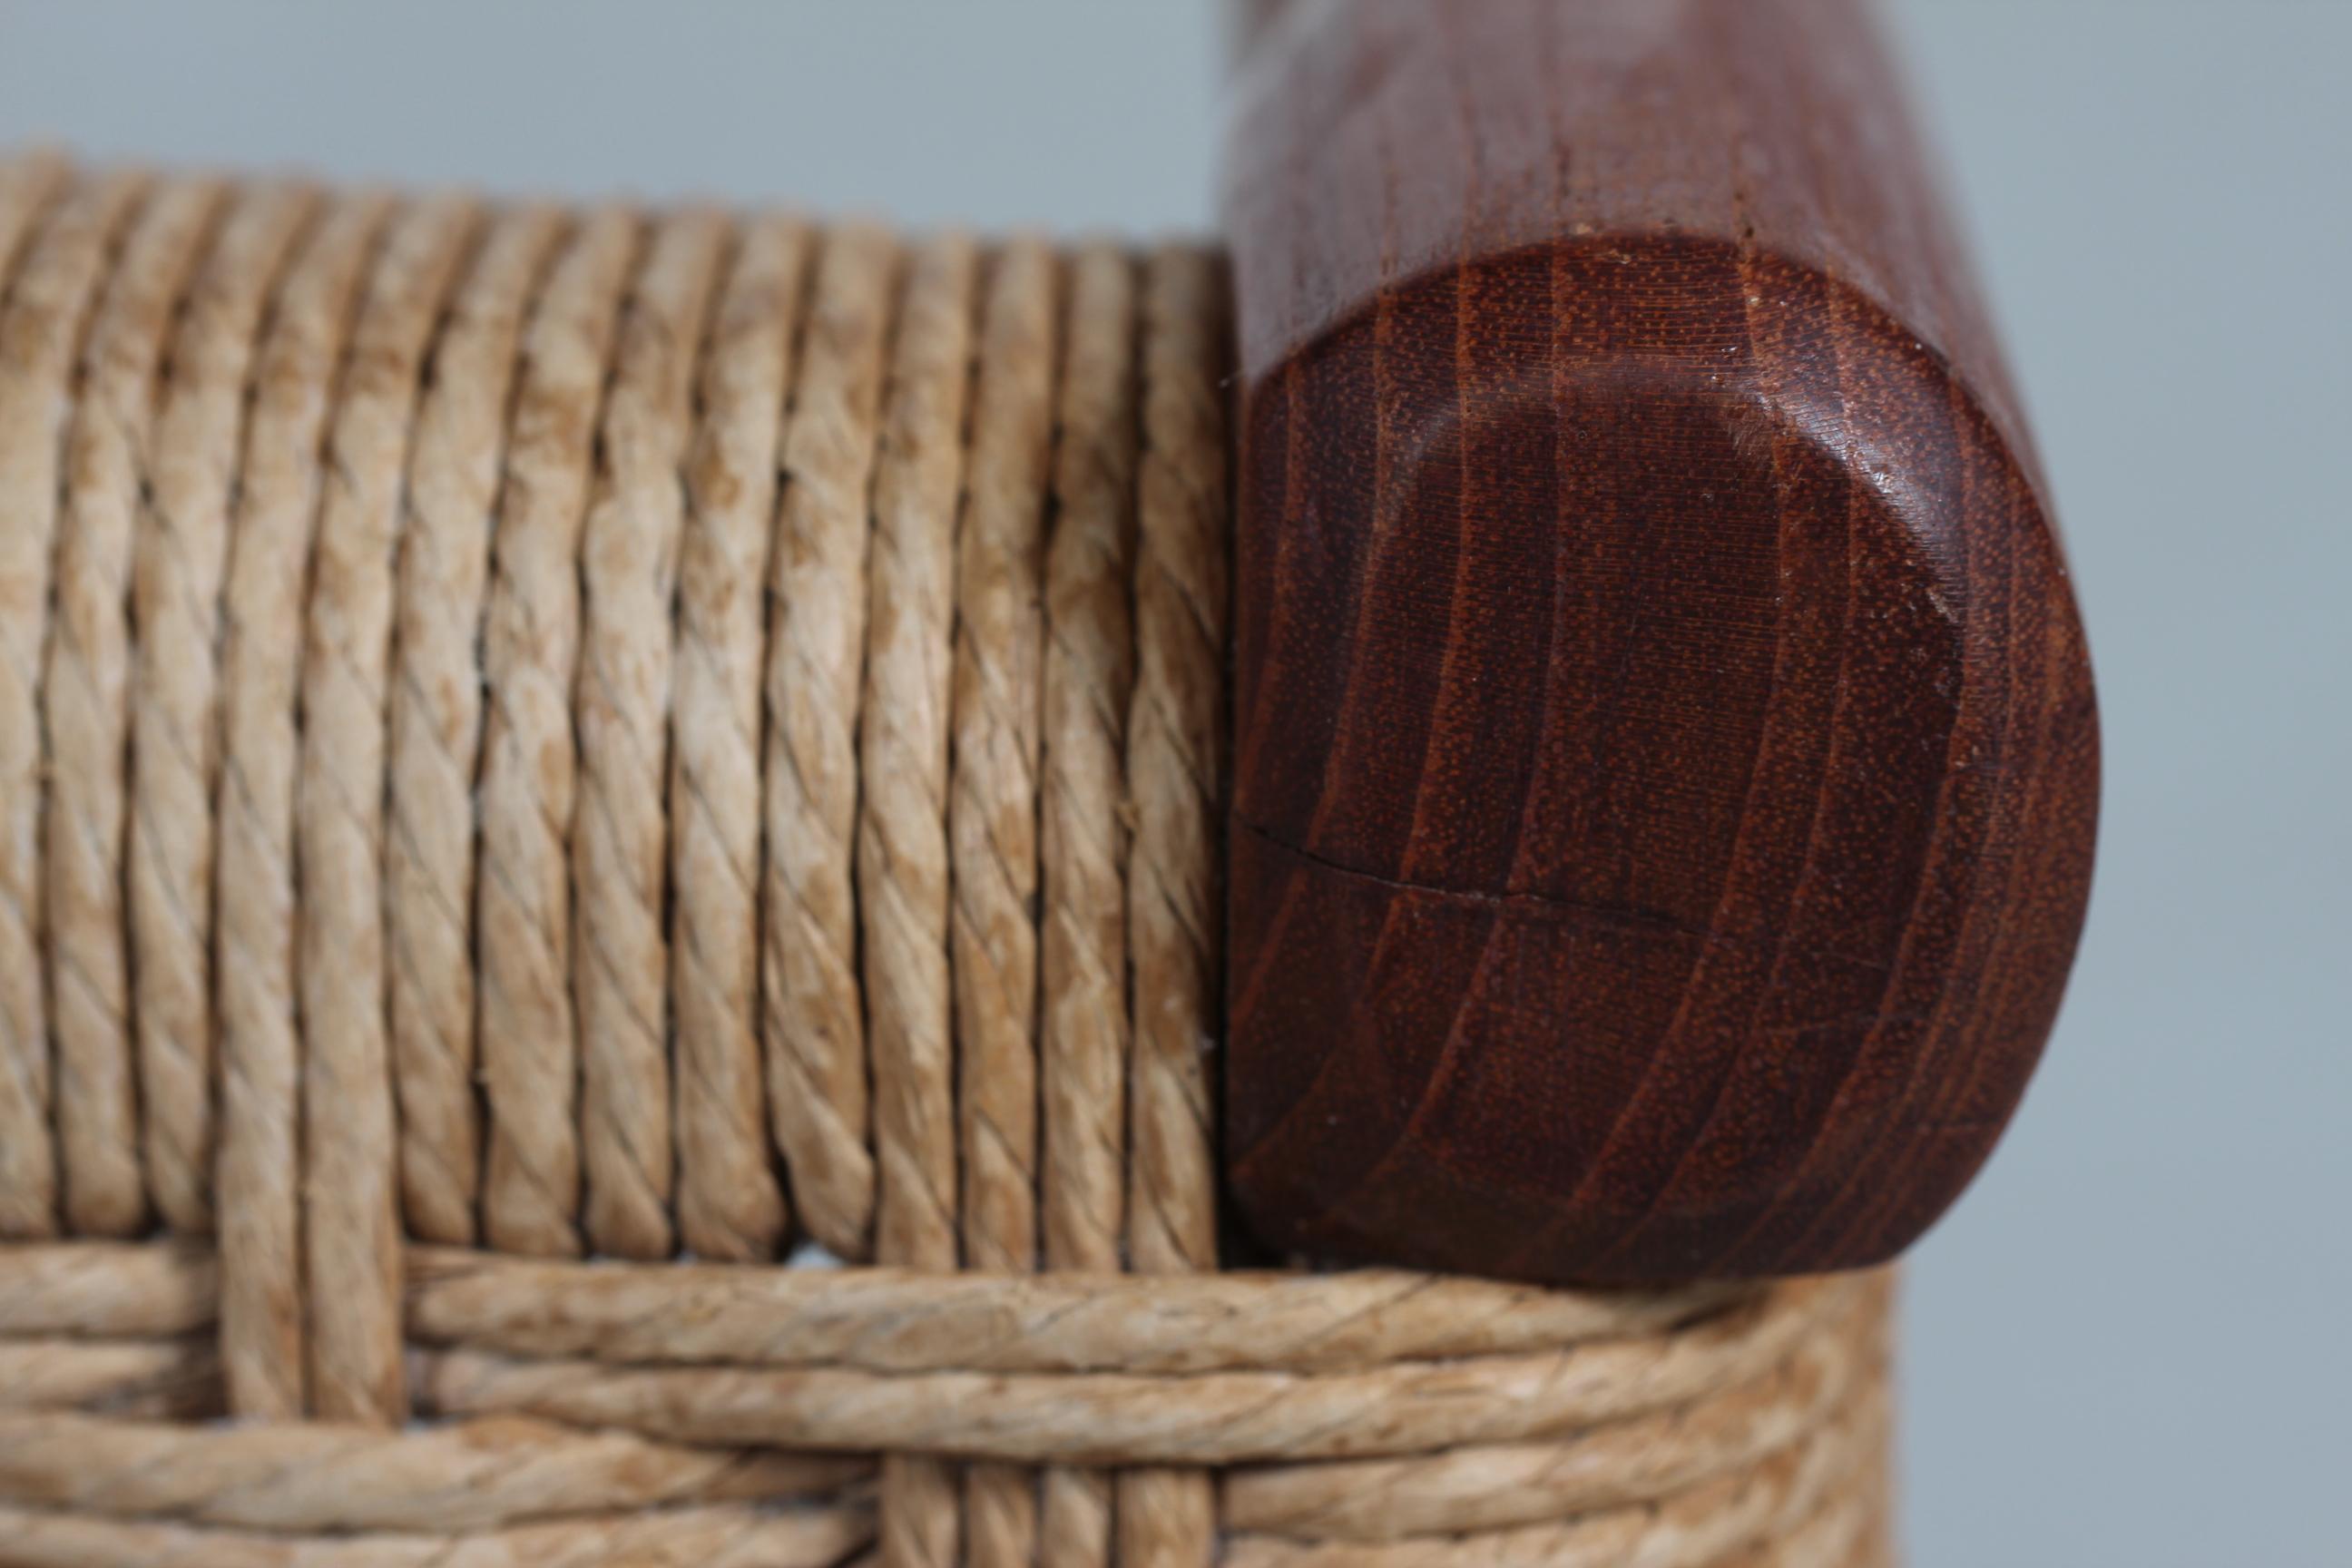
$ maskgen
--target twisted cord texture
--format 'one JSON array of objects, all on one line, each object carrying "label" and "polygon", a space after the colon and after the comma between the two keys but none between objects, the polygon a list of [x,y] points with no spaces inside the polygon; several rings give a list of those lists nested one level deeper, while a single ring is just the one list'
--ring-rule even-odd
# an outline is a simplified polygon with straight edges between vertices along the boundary
[{"label": "twisted cord texture", "polygon": [[784,1564],[788,1568],[1385,1568],[1632,1563],[1666,1568],[1885,1563],[1885,1281],[1876,1279],[1590,1295],[1394,1273],[1245,1272],[1221,1268],[1214,1174],[1229,553],[1226,277],[1211,251],[886,232],[691,207],[648,214],[84,172],[42,156],[0,163],[0,1559],[36,1564]]}]

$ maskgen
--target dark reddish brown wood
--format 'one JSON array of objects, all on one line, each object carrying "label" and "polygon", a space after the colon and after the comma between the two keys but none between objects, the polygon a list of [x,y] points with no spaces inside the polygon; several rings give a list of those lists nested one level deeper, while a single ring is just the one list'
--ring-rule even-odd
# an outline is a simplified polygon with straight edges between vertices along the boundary
[{"label": "dark reddish brown wood", "polygon": [[2088,894],[2097,791],[2096,717],[2083,634],[2026,430],[1864,5],[1840,0],[1300,0],[1264,30],[1243,68],[1226,201],[1240,312],[1242,387],[1226,1163],[1244,1216],[1275,1247],[1546,1280],[1654,1281],[1840,1268],[1886,1259],[1920,1235],[1978,1170],[2021,1097],[2055,1014]]}]

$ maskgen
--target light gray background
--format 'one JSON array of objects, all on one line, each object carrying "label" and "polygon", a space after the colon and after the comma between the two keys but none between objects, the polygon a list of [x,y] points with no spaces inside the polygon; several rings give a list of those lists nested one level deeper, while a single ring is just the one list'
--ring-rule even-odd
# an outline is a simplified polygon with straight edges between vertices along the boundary
[{"label": "light gray background", "polygon": [[[2108,784],[2097,889],[2080,965],[2049,1062],[1990,1173],[1916,1256],[1907,1332],[1907,1533],[1918,1568],[2347,1563],[2340,1495],[2352,1479],[2352,1259],[2346,1205],[2352,1194],[2352,721],[2347,461],[2352,459],[2352,5],[2305,0],[1896,0],[1894,10],[1962,198],[2053,476],[2101,674]],[[900,216],[1150,232],[1207,224],[1221,48],[1209,0],[808,0],[779,5],[408,4],[38,5],[0,0],[0,144],[54,137],[85,152],[575,193],[705,191]]]}]

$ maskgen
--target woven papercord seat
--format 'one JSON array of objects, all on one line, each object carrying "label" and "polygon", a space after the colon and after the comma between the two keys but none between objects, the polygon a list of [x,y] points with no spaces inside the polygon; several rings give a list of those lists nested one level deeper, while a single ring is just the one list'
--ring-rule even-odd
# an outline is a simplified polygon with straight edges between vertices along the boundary
[{"label": "woven papercord seat", "polygon": [[1096,1568],[1876,1568],[1890,1562],[1889,1260],[1944,1209],[1987,1154],[2038,1055],[2081,919],[2097,753],[2078,622],[2006,384],[1852,0],[1370,0],[1270,8],[1241,66],[1223,237],[1164,244],[931,233],[684,203],[583,206],[83,165],[38,151],[0,161],[0,1563]]}]

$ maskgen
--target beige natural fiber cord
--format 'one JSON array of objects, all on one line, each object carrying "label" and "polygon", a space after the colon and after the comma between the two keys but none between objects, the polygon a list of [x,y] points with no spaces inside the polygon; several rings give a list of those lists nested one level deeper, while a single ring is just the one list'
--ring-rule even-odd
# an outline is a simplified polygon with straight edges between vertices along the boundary
[{"label": "beige natural fiber cord", "polygon": [[[85,788],[49,794],[44,805],[45,901],[52,1034],[58,1060],[67,1219],[77,1231],[131,1230],[140,1222],[148,1179],[138,1147],[136,1078],[121,893],[126,775],[130,560],[142,494],[152,481],[152,429],[171,313],[220,206],[225,188],[216,181],[169,183],[152,194],[130,234],[92,324],[84,354],[83,386],[67,440],[65,500],[57,539],[53,616],[43,673],[44,734],[54,775],[83,781]],[[154,1196],[168,1214],[202,1213],[203,1201],[179,1186]]]},{"label": "beige natural fiber cord", "polygon": [[748,225],[713,321],[700,390],[701,437],[688,470],[670,691],[669,856],[681,1224],[686,1246],[701,1257],[764,1261],[782,1245],[790,1215],[770,1154],[758,1014],[762,600],[755,586],[766,583],[776,485],[776,455],[810,258],[810,235],[800,224],[772,216]]},{"label": "beige natural fiber cord", "polygon": [[[334,203],[291,267],[254,367],[247,439],[229,557],[227,619],[246,650],[223,666],[241,716],[249,700],[271,731],[273,795],[294,805],[291,840],[299,851],[262,868],[271,894],[293,918],[293,1017],[282,1014],[266,1068],[239,1041],[229,1044],[225,1072],[244,1085],[224,1133],[232,1160],[273,1191],[266,1208],[279,1223],[306,1206],[303,1252],[317,1254],[321,1205],[341,1208],[340,1193],[320,1190],[300,1155],[331,1156],[351,1138],[371,1142],[375,1130],[321,1115],[321,1100],[350,1069],[336,1063],[373,1017],[364,993],[373,956],[357,953],[355,907],[373,892],[373,864],[336,841],[346,832],[340,815],[360,805],[334,798],[353,781],[323,773],[322,747],[361,739],[364,718],[335,711],[350,678],[338,660],[342,651],[303,638],[309,611],[331,609],[344,575],[327,534],[352,527],[345,483],[325,507],[337,385],[390,204],[379,195],[356,195]],[[310,1358],[325,1318],[351,1301],[341,1290],[304,1295],[304,1276],[331,1280],[323,1258],[278,1255],[292,1238],[273,1233],[267,1264],[278,1321],[236,1375],[263,1352]],[[280,1361],[269,1368],[270,1393],[254,1412],[278,1415],[326,1357],[313,1366]],[[317,562],[327,605],[305,605],[306,559]],[[241,754],[223,788],[239,790],[255,782]],[[338,1133],[304,1141],[295,1134],[304,1121]],[[249,1254],[242,1246],[231,1252],[233,1277]],[[329,1246],[365,1240],[330,1232]],[[365,402],[344,405],[347,414],[365,414]],[[360,886],[345,885],[357,862]]]},{"label": "beige natural fiber cord", "polygon": [[[225,569],[220,629],[222,688],[214,891],[220,1137],[213,1172],[224,1269],[221,1344],[234,1410],[280,1418],[306,1410],[307,1342],[300,1256],[299,1147],[300,1023],[298,1010],[296,815],[303,612],[322,398],[273,401],[273,417],[308,422],[312,451],[266,465],[277,479],[256,484]],[[222,273],[247,258],[247,247],[278,258],[314,208],[307,193],[267,192],[234,212],[204,283],[221,289],[220,331],[251,309]],[[165,425],[166,456],[198,458],[192,446],[216,419],[243,416],[248,361],[208,332],[202,345],[219,365],[171,413],[188,412],[187,426]],[[202,1093],[203,1075],[184,1088],[162,1069],[180,1059],[158,1049],[150,1076],[152,1121],[163,1121],[164,1093]],[[191,461],[192,501],[206,501],[237,482],[236,469],[219,477]],[[303,324],[289,274],[289,332],[340,331],[344,301],[333,301],[330,322]],[[202,635],[185,616],[170,616],[164,584],[147,600],[176,639]],[[174,552],[159,531],[149,535],[158,579],[169,572]],[[176,955],[175,927],[158,921],[152,939]],[[343,293],[355,285],[357,255],[344,243]],[[155,754],[168,758],[166,731],[157,735]],[[133,817],[134,868],[143,823]],[[154,868],[159,884],[170,865],[159,855]],[[318,293],[316,267],[304,289]],[[356,215],[373,223],[373,202]]]},{"label": "beige natural fiber cord", "polygon": [[[46,615],[38,577],[18,587],[26,602],[6,605],[11,623],[0,631],[8,653],[5,743],[21,754],[0,753],[0,762],[16,771],[1,824],[0,883],[0,1237],[44,1237],[58,1229],[55,1136],[50,1121],[51,1044],[41,1005],[35,900],[34,791],[26,769],[37,769],[40,752],[34,731],[32,670]],[[56,485],[41,489],[41,476],[56,459],[44,452],[47,423],[38,401],[43,387],[12,357],[0,363],[10,385],[0,393],[0,445],[9,465],[0,472],[0,517],[35,541],[47,538],[43,519],[54,500]],[[0,322],[14,315],[23,253],[68,174],[59,160],[37,155],[0,164],[0,259],[10,267],[5,289],[0,289]],[[45,560],[17,563],[16,572],[46,573]]]},{"label": "beige natural fiber cord", "polygon": [[[121,1051],[92,1049],[88,1028],[76,1031],[53,1076],[41,951],[45,938],[40,841],[44,750],[40,675],[49,620],[67,434],[83,342],[121,229],[144,192],[142,177],[117,175],[76,182],[32,243],[0,310],[0,1073],[11,1081],[0,1098],[53,1114],[54,1124],[23,1129],[36,1158],[54,1143],[62,1166],[23,1201],[26,1210],[46,1209],[58,1185],[68,1226],[92,1234],[125,1234],[138,1229],[145,1215],[144,1187],[135,1151],[136,1112],[131,1073]],[[12,1139],[27,1117],[19,1110],[0,1122]],[[38,1233],[46,1222],[36,1218],[22,1227]]]},{"label": "beige natural fiber cord", "polygon": [[[1055,1270],[1113,1272],[1122,1267],[1127,1060],[1124,731],[1132,679],[1131,574],[1136,450],[1134,260],[1119,247],[1096,243],[1076,257],[1070,271],[1051,542],[1045,571],[1045,619],[1039,825],[1045,897],[1041,922],[1044,1264]],[[1113,1524],[1113,1478],[1105,1471],[1055,1468],[1042,1478],[1043,1559],[1053,1563],[1108,1561]]]},{"label": "beige natural fiber cord", "polygon": [[11,1559],[30,1568],[69,1568],[96,1563],[139,1563],[162,1568],[642,1568],[646,1564],[694,1564],[705,1568],[825,1568],[847,1560],[872,1540],[871,1510],[856,1504],[782,1511],[760,1503],[577,1517],[463,1533],[441,1530],[290,1536],[283,1532],[219,1530],[162,1522],[130,1521],[0,1506],[0,1534],[8,1538]]},{"label": "beige natural fiber cord", "polygon": [[[242,191],[180,308],[150,488],[133,543],[130,806],[124,882],[147,1166],[159,1205],[169,1223],[192,1232],[210,1228],[216,1196],[236,1210],[221,1245],[239,1257],[282,1267],[239,1275],[247,1301],[226,1310],[251,1329],[290,1321],[293,1054],[291,716],[266,701],[268,683],[239,679],[220,702],[219,659],[236,658],[235,622],[220,606],[230,540],[229,515],[243,459],[249,374],[279,277],[319,206],[315,192],[276,184]],[[268,1149],[237,1137],[215,1147],[215,1081],[223,1120],[251,1110]],[[281,640],[277,668],[291,690],[293,646]],[[285,639],[297,635],[292,615],[267,623]],[[239,1364],[242,1330],[224,1342],[228,1362]],[[215,1066],[215,1035],[229,1039],[230,1059]],[[250,729],[258,755],[241,747]]]},{"label": "beige natural fiber cord", "polygon": [[[621,1257],[663,1257],[672,1249],[675,1172],[664,883],[668,858],[666,800],[671,610],[684,510],[682,485],[694,368],[729,230],[717,213],[691,210],[657,224],[620,335],[597,444],[598,471],[580,550],[583,626],[573,710],[580,764],[579,795],[570,837],[573,900],[572,969],[580,1039],[584,1219],[592,1248]],[[735,1199],[744,1213],[727,1215],[716,1192],[698,1191],[697,1250],[736,1258],[763,1255],[782,1224],[765,1163],[743,1171],[738,1162]],[[728,1147],[734,1127],[723,1121],[705,1133],[715,1152]]]},{"label": "beige natural fiber cord", "polygon": [[850,226],[824,238],[781,452],[782,485],[770,573],[763,681],[766,719],[762,788],[765,861],[761,893],[763,1029],[772,1135],[787,1163],[800,1212],[813,1237],[840,1258],[859,1261],[871,1256],[877,1184],[864,1005],[859,993],[859,910],[853,888],[853,862],[859,833],[857,725],[866,628],[869,510],[885,360],[898,314],[901,261],[895,240],[873,228]]},{"label": "beige natural fiber cord", "polygon": [[580,1252],[580,1057],[572,997],[570,852],[578,766],[572,713],[580,638],[580,544],[610,357],[624,299],[641,246],[641,221],[634,213],[608,209],[584,222],[550,280],[526,339],[498,518],[482,643],[487,704],[475,793],[480,836],[478,880],[478,1037],[489,1120],[483,1202],[484,1233],[496,1247],[547,1256]]},{"label": "beige natural fiber cord", "polygon": [[205,1422],[222,1410],[223,1392],[217,1347],[209,1340],[195,1338],[168,1341],[83,1341],[68,1337],[30,1337],[0,1342],[0,1389],[5,1389],[5,1407],[12,1410],[84,1413],[114,1418],[186,1422]]},{"label": "beige natural fiber cord", "polygon": [[[75,977],[51,969],[47,1009],[56,1050],[55,1113],[63,1213],[68,1227],[84,1234],[131,1235],[142,1229],[149,1210],[139,1153],[135,1079],[127,1037],[113,1028],[123,1015],[102,1003],[94,1017],[78,1006],[91,992],[68,984],[62,1007],[54,982]],[[109,252],[149,192],[136,177],[115,177],[79,193],[57,216],[26,268],[25,287],[12,294],[3,354],[64,372],[79,350],[88,364],[88,337],[99,303],[94,281],[110,268]],[[20,535],[12,518],[0,553],[11,614],[34,561],[15,559],[17,544],[46,546],[52,616],[64,595],[55,572],[58,545],[68,525],[61,502],[71,488],[59,482],[76,454],[68,443],[80,420],[42,433],[42,449],[58,463],[49,516],[55,531],[44,538],[37,521]],[[69,731],[72,693],[47,686],[44,668],[40,748],[48,748],[52,719]],[[55,952],[54,925],[75,915],[43,888],[36,924],[43,942]],[[65,816],[72,807],[42,793],[50,821]],[[53,618],[43,654],[63,640]],[[44,848],[66,836],[44,834]],[[20,460],[12,455],[0,460],[14,468]]]},{"label": "beige natural fiber cord", "polygon": [[[404,1263],[408,1337],[419,1343],[478,1346],[524,1358],[572,1357],[616,1364],[842,1366],[877,1372],[1122,1372],[1174,1377],[1221,1371],[1332,1372],[1414,1362],[1530,1354],[1582,1343],[1672,1336],[1749,1299],[1732,1286],[1696,1287],[1676,1292],[1580,1293],[1373,1269],[1326,1275],[1237,1271],[1152,1279],[1116,1275],[933,1275],[908,1269],[745,1268],[705,1264],[552,1261],[413,1245]],[[49,1243],[0,1248],[0,1333],[82,1331],[97,1337],[134,1337],[203,1329],[216,1322],[220,1289],[213,1253],[198,1244]]]},{"label": "beige natural fiber cord", "polygon": [[307,1050],[303,1071],[305,1266],[313,1289],[311,1409],[325,1419],[398,1421],[404,1413],[397,1302],[400,1237],[381,880],[385,724],[394,568],[406,462],[424,356],[457,269],[472,246],[478,218],[470,202],[445,198],[415,205],[391,218],[340,368],[340,407],[328,437],[317,534],[312,543],[300,705],[304,723],[299,811],[301,1000]]},{"label": "beige natural fiber cord", "polygon": [[1347,1458],[1547,1438],[1688,1402],[1727,1379],[1757,1375],[1794,1347],[1835,1302],[1824,1287],[1800,1287],[1665,1341],[1612,1341],[1472,1362],[1401,1363],[1315,1373],[1250,1370],[1169,1378],[1118,1371],[1062,1375],[943,1370],[912,1377],[840,1368],[646,1367],[448,1351],[417,1358],[419,1398],[442,1414],[535,1414],[587,1425],[619,1425],[686,1442],[762,1443],[822,1449],[887,1449],[1048,1462],[1228,1465],[1271,1458]]},{"label": "beige natural fiber cord", "polygon": [[432,376],[416,416],[398,554],[384,868],[389,975],[389,1023],[397,1085],[402,1190],[408,1232],[423,1239],[468,1246],[478,1237],[482,1121],[478,1100],[474,961],[476,837],[473,794],[484,707],[478,658],[493,519],[499,502],[518,346],[528,311],[567,225],[555,210],[529,206],[496,216],[439,331]]},{"label": "beige natural fiber cord", "polygon": [[494,1419],[411,1434],[327,1423],[202,1429],[133,1421],[0,1415],[0,1487],[11,1500],[121,1519],[171,1519],[192,1524],[253,1530],[474,1531],[571,1515],[624,1512],[698,1503],[820,1500],[865,1480],[873,1466],[859,1459],[668,1447],[621,1433],[587,1433],[530,1421]]},{"label": "beige natural fiber cord", "polygon": [[1886,1568],[1888,1281],[1883,1277],[1588,1293],[1380,1270],[1321,1273],[1220,1251],[1213,1083],[1220,1015],[1232,317],[1223,259],[1200,247],[916,236],[696,206],[648,213],[82,172],[38,156],[0,169],[0,1563],[46,1565],[783,1564],[785,1568]]},{"label": "beige natural fiber cord", "polygon": [[[1054,436],[1053,385],[1057,352],[1058,261],[1043,243],[1024,237],[993,255],[983,300],[965,503],[957,546],[952,732],[955,770],[947,816],[952,862],[957,1126],[961,1183],[963,1252],[969,1266],[996,1273],[1026,1272],[1035,1267],[1037,1223],[1037,944],[1038,690],[1047,468]],[[1014,1468],[975,1465],[964,1479],[968,1561],[976,1568],[1006,1568],[1039,1555],[1039,1506],[1034,1478]],[[950,1051],[940,1049],[934,1081],[942,1110],[947,1106]]]},{"label": "beige natural fiber cord", "polygon": [[[877,1258],[929,1271],[954,1268],[957,1177],[951,1119],[951,1038],[947,940],[950,870],[944,825],[948,782],[947,647],[952,618],[946,565],[962,468],[961,441],[971,374],[970,310],[976,260],[970,241],[950,234],[919,247],[910,258],[876,458],[868,574],[872,590],[863,763],[868,792],[861,812],[857,858],[875,1102]],[[954,1479],[929,1457],[895,1453],[883,1458],[881,1531],[885,1561],[951,1568],[960,1552]]]},{"label": "beige natural fiber cord", "polygon": [[[1216,1268],[1215,1197],[1208,1062],[1219,1011],[1217,879],[1228,562],[1227,434],[1222,383],[1230,324],[1222,268],[1210,253],[1171,246],[1149,258],[1141,299],[1140,418],[1134,576],[1135,688],[1127,712],[1127,810],[1134,826],[1129,858],[1129,1119],[1125,1213],[1130,1266],[1147,1275],[1189,1274]],[[1213,1552],[1217,1508],[1208,1475],[1194,1468],[1134,1468],[1119,1478],[1117,1503],[1119,1560],[1137,1568],[1187,1568]]]}]

